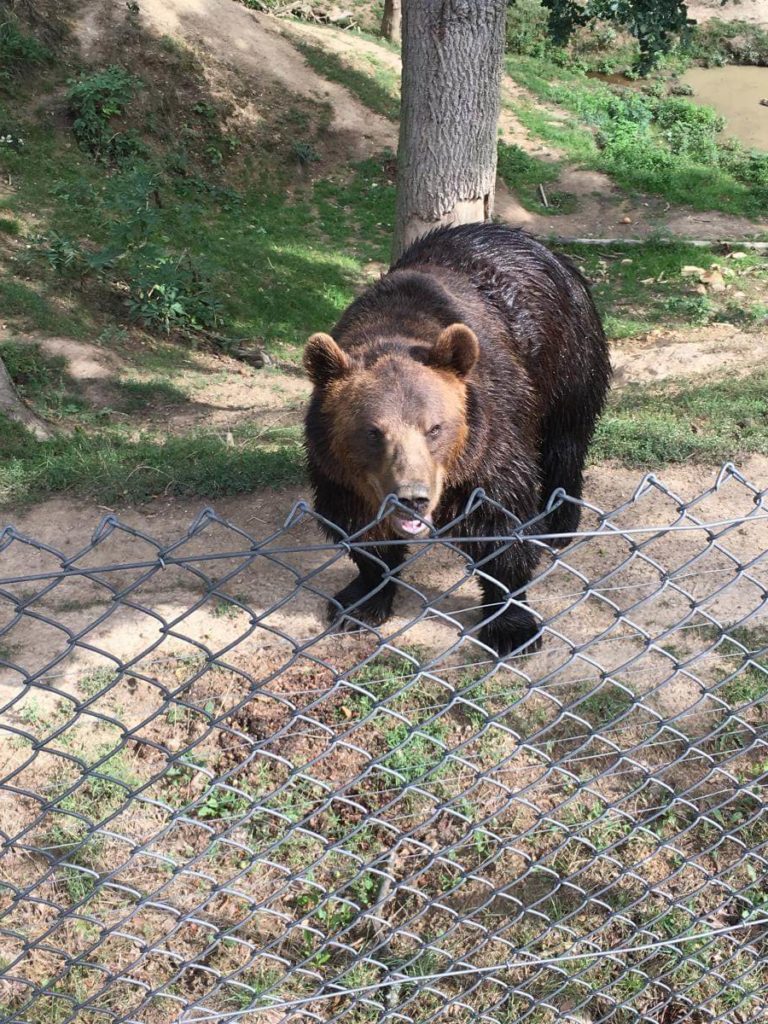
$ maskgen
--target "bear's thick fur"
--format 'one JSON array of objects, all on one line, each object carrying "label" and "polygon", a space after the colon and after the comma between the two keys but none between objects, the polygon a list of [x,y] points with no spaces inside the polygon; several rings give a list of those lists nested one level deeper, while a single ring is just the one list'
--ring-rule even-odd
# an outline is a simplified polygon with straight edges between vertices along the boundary
[{"label": "bear's thick fur", "polygon": [[[305,424],[305,441],[317,512],[351,534],[370,524],[388,493],[414,514],[397,510],[378,527],[377,537],[419,537],[457,517],[476,487],[524,522],[540,512],[555,488],[580,498],[585,455],[608,390],[610,370],[606,340],[586,282],[570,263],[521,231],[486,223],[437,230],[416,242],[382,278],[349,306],[330,335],[316,333],[307,343],[304,362],[314,386]],[[538,556],[534,543],[490,544],[481,541],[461,547],[478,563],[500,548],[500,553],[482,565],[481,583],[486,606],[480,639],[501,656],[531,641],[539,630],[531,612],[521,604]],[[332,618],[343,618],[344,608],[356,619],[378,625],[390,615],[396,583],[384,580],[385,567],[394,572],[404,559],[405,545],[390,545],[351,554],[360,574],[329,603]],[[487,502],[461,526],[461,533],[488,538],[510,533],[510,519]],[[538,529],[567,534],[578,528],[579,507],[565,502]]]}]

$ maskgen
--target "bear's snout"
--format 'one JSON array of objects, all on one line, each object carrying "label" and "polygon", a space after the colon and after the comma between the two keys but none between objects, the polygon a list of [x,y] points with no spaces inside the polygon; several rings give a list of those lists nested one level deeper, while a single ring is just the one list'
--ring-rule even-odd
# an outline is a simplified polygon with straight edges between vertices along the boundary
[{"label": "bear's snout", "polygon": [[408,509],[412,509],[418,515],[422,515],[427,512],[430,504],[429,495],[427,488],[418,485],[414,488],[407,488],[403,490],[397,495],[398,501]]}]

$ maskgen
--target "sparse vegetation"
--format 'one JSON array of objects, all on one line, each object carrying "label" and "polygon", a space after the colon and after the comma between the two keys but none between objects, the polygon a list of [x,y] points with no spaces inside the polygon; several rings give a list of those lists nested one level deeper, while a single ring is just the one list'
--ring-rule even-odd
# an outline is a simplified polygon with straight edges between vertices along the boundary
[{"label": "sparse vegetation", "polygon": [[[569,193],[550,187],[551,183],[556,182],[562,169],[557,162],[543,160],[532,156],[516,145],[511,145],[500,142],[498,146],[498,174],[519,201],[528,209],[541,213],[547,213],[553,215],[572,212],[576,206],[576,197]],[[545,207],[540,188],[546,185],[547,206]]]},{"label": "sparse vegetation", "polygon": [[688,204],[698,209],[721,210],[758,217],[768,208],[768,155],[747,151],[736,142],[717,139],[723,121],[708,108],[699,107],[679,97],[656,96],[625,88],[617,89],[558,66],[546,59],[518,57],[508,62],[509,73],[536,96],[565,108],[572,116],[564,121],[554,120],[537,107],[522,101],[514,109],[527,128],[563,149],[574,161],[605,171],[624,189],[660,195],[672,203]]},{"label": "sparse vegetation", "polygon": [[695,460],[716,463],[739,457],[748,452],[768,453],[768,425],[765,414],[765,390],[768,385],[768,374],[761,369],[739,378],[698,385],[683,381],[626,387],[611,403],[598,428],[593,453],[593,459],[615,458],[629,465],[650,467],[672,462]]},{"label": "sparse vegetation", "polygon": [[369,109],[393,121],[397,121],[399,117],[399,83],[397,74],[387,65],[372,58],[362,66],[340,57],[330,51],[303,41],[298,41],[296,45],[304,55],[312,67],[325,78],[345,86]]},{"label": "sparse vegetation", "polygon": [[51,62],[53,56],[50,50],[31,35],[24,31],[11,12],[0,12],[0,88],[7,87],[15,76]]}]

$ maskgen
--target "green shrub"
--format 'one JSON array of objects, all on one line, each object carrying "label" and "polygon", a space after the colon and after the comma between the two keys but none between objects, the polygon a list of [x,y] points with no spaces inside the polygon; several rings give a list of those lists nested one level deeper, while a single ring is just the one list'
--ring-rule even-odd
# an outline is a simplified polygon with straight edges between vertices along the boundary
[{"label": "green shrub", "polygon": [[687,48],[689,54],[695,61],[706,66],[720,66],[728,64],[759,66],[768,66],[768,30],[764,27],[737,20],[725,22],[718,19],[712,19],[707,22],[694,27]]},{"label": "green shrub", "polygon": [[21,31],[15,19],[9,17],[0,22],[0,84],[7,84],[14,75],[32,66],[38,66],[49,62],[53,56],[49,50],[34,39]]},{"label": "green shrub", "polygon": [[126,301],[131,317],[142,322],[148,328],[168,333],[175,329],[187,331],[212,330],[221,324],[221,306],[215,296],[209,277],[205,274],[197,261],[186,252],[178,256],[170,255],[153,247],[144,247],[129,253],[120,261],[130,291]]},{"label": "green shrub", "polygon": [[682,98],[654,95],[627,88],[615,89],[581,75],[562,73],[549,61],[521,57],[508,63],[511,74],[540,98],[563,106],[595,132],[573,122],[554,126],[538,112],[522,107],[516,108],[524,124],[545,139],[562,147],[573,157],[612,175],[618,184],[626,189],[661,194],[671,202],[691,204],[699,209],[719,209],[751,216],[763,216],[768,198],[768,154],[747,152],[738,142],[718,138],[724,122],[712,109],[695,105]]},{"label": "green shrub", "polygon": [[718,146],[716,136],[725,126],[725,120],[709,107],[697,106],[683,99],[669,98],[657,106],[655,120],[661,135],[673,154],[686,155],[703,162],[718,162]]},{"label": "green shrub", "polygon": [[79,145],[97,159],[107,163],[120,163],[144,151],[144,147],[132,131],[115,129],[111,124],[113,119],[122,116],[136,92],[142,83],[124,69],[114,65],[98,72],[82,76],[78,79],[71,81],[67,98],[70,111],[74,119],[73,130]]},{"label": "green shrub", "polygon": [[538,56],[544,53],[549,45],[548,32],[549,13],[539,0],[513,0],[508,7],[506,27],[506,48],[509,53],[531,56]]}]

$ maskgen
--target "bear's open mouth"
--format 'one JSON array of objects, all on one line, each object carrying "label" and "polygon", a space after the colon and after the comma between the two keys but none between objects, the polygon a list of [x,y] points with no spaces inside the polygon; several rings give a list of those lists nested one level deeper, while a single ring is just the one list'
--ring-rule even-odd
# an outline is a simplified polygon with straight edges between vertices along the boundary
[{"label": "bear's open mouth", "polygon": [[404,536],[416,536],[429,531],[431,524],[431,516],[427,515],[422,519],[404,519],[397,516],[392,516],[392,522],[395,530]]}]

